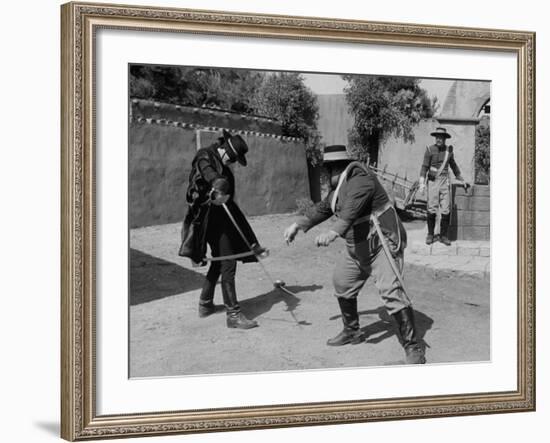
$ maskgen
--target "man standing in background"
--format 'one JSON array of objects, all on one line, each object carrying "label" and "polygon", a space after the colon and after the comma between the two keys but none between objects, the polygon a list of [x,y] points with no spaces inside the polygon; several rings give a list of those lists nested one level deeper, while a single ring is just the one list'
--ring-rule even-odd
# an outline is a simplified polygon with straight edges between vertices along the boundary
[{"label": "man standing in background", "polygon": [[[451,183],[449,175],[449,165],[457,179],[466,187],[468,186],[463,179],[459,168],[454,158],[453,145],[446,145],[446,140],[452,137],[443,127],[438,127],[431,135],[436,139],[433,145],[427,146],[420,173],[419,186],[419,192],[423,193],[427,185],[427,223],[428,231],[426,239],[426,244],[430,245],[437,241],[449,246],[451,243],[448,237],[448,230],[450,221],[451,203]],[[439,209],[441,216],[440,227],[438,236],[434,235],[436,224],[437,213]]]}]

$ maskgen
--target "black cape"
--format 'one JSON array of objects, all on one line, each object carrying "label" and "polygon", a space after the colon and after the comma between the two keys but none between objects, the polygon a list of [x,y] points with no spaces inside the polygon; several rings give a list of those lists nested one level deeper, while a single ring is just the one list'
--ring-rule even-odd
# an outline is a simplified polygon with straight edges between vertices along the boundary
[{"label": "black cape", "polygon": [[[222,257],[250,251],[247,245],[222,206],[217,206],[209,202],[208,197],[213,181],[220,178],[227,180],[230,197],[226,205],[231,214],[250,245],[258,243],[256,236],[242,211],[234,200],[235,182],[232,170],[223,164],[217,151],[218,144],[199,150],[194,158],[189,178],[189,184],[187,194],[188,209],[182,227],[179,255],[190,258],[195,264],[204,265],[207,251],[207,244],[210,245],[212,257]],[[258,261],[254,255],[242,258],[239,261],[248,262]]]}]

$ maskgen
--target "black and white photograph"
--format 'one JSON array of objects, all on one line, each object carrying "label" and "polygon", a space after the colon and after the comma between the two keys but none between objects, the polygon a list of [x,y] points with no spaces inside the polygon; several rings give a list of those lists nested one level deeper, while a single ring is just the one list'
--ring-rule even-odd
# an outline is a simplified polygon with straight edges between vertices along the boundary
[{"label": "black and white photograph", "polygon": [[131,439],[137,442],[249,443],[302,442],[510,443],[546,441],[549,414],[550,324],[545,317],[550,308],[544,269],[550,260],[550,214],[548,202],[550,151],[545,145],[545,122],[550,121],[550,50],[550,29],[544,3],[527,0],[510,9],[472,0],[447,5],[436,0],[379,2],[279,0],[134,0],[120,3],[103,0],[34,0],[8,3],[3,24],[3,90],[2,247],[2,441],[14,443]]},{"label": "black and white photograph", "polygon": [[135,63],[129,66],[128,224],[129,228],[129,378],[371,367],[393,365],[425,365],[491,361],[490,304],[490,142],[491,82],[482,80],[255,70],[226,67],[174,66]]}]

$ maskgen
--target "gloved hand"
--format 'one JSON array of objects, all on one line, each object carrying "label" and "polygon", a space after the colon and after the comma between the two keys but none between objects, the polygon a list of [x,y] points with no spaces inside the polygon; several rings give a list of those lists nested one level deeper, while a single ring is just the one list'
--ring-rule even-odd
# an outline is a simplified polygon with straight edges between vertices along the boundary
[{"label": "gloved hand", "polygon": [[269,255],[269,251],[267,248],[263,247],[257,243],[255,243],[251,245],[252,252],[253,251],[255,256],[262,259],[267,258]]},{"label": "gloved hand", "polygon": [[229,194],[224,194],[220,192],[213,189],[212,189],[210,193],[210,199],[212,204],[219,206],[226,203],[229,199]]},{"label": "gloved hand", "polygon": [[214,205],[221,205],[227,203],[230,197],[228,193],[229,191],[229,183],[226,179],[222,178],[217,178],[213,183],[212,188],[209,194],[209,198]]}]

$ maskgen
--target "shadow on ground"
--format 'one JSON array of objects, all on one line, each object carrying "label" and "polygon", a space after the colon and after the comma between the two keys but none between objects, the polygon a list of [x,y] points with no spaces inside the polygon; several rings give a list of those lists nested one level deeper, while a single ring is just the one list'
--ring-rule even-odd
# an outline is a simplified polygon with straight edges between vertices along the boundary
[{"label": "shadow on ground", "polygon": [[[242,306],[243,310],[248,317],[253,319],[269,312],[273,306],[281,302],[286,304],[286,311],[290,313],[297,323],[304,325],[310,325],[311,323],[304,321],[298,321],[295,316],[294,311],[300,303],[300,298],[296,296],[287,293],[280,289],[274,289],[271,291],[249,299],[244,300],[239,304]],[[286,289],[295,294],[306,292],[313,292],[322,289],[324,286],[313,284],[315,285],[301,286],[286,286]]]},{"label": "shadow on ground", "polygon": [[[382,305],[377,308],[371,310],[359,311],[360,321],[362,316],[377,316],[378,320],[361,328],[367,343],[371,343],[375,344],[383,341],[396,335],[397,327],[395,322]],[[428,330],[430,330],[433,324],[433,319],[420,311],[414,310],[414,316],[418,340],[423,347],[429,347],[424,338]],[[341,319],[341,315],[330,317],[330,320]]]},{"label": "shadow on ground", "polygon": [[202,286],[204,278],[201,274],[182,267],[174,263],[147,254],[135,249],[130,249],[130,305],[136,305],[160,299],[198,289]]}]

